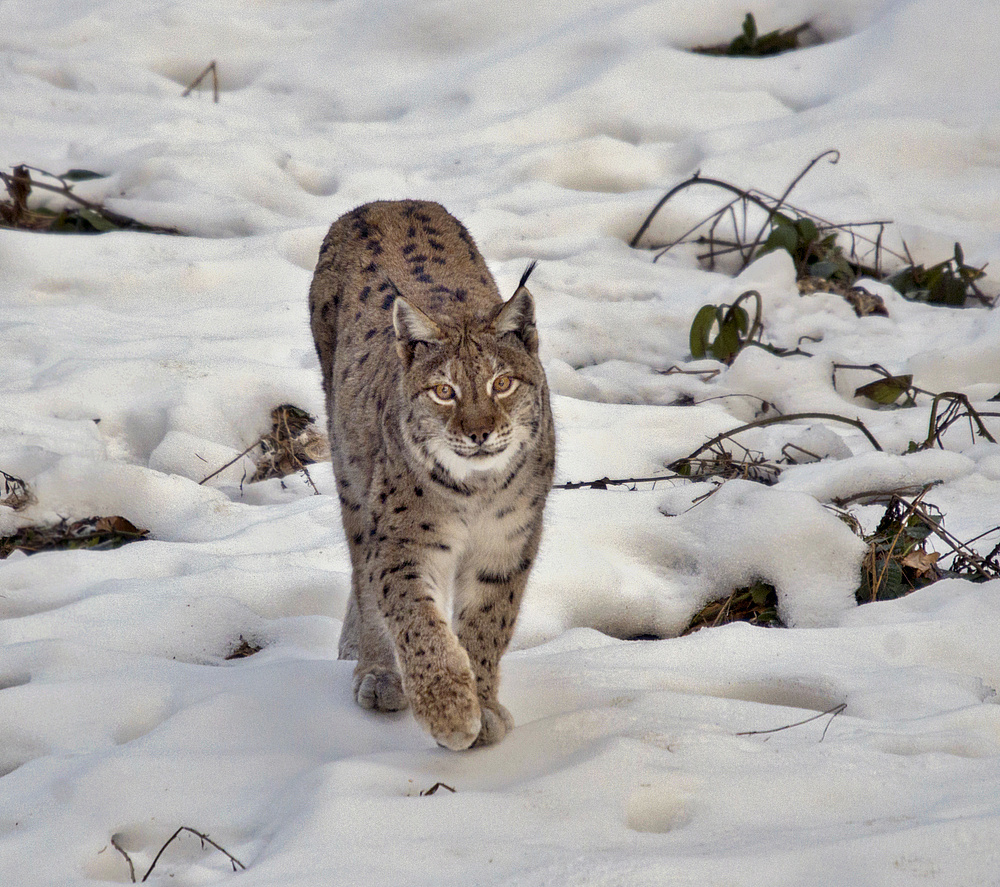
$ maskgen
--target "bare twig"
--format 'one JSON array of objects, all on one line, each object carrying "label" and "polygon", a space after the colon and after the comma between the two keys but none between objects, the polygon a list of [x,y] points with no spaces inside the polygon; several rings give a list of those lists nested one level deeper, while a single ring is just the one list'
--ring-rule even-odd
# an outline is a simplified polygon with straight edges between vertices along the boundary
[{"label": "bare twig", "polygon": [[184,831],[190,832],[195,835],[201,840],[203,849],[206,843],[224,854],[230,861],[233,867],[234,872],[240,869],[246,869],[246,866],[230,853],[206,835],[191,828],[186,826],[180,826],[164,844],[160,849],[146,873],[142,878],[142,882],[146,881],[152,872],[163,853],[170,844]]},{"label": "bare twig", "polygon": [[[702,177],[699,169],[693,176],[670,189],[658,202],[642,224],[629,245],[635,248],[643,235],[657,214],[668,201],[679,192],[694,184],[706,184],[721,188],[737,195],[738,199],[748,201],[757,205],[765,211],[770,211],[771,207],[767,202],[752,191],[746,191],[725,181],[712,178]],[[704,219],[671,244],[672,246],[680,242],[703,224]],[[730,206],[737,201],[733,201]]]},{"label": "bare twig", "polygon": [[440,789],[444,789],[452,793],[456,793],[456,789],[442,782],[438,782],[427,789],[423,790],[419,793],[421,797],[432,796]]},{"label": "bare twig", "polygon": [[232,459],[199,481],[199,485],[203,484],[223,471],[247,455],[256,447],[260,444],[262,439],[259,439],[252,444]]},{"label": "bare twig", "polygon": [[[722,180],[702,176],[700,171],[672,188],[658,201],[629,243],[634,249],[665,204],[683,190],[696,185],[708,185],[736,195],[718,209],[701,219],[665,246],[658,248],[654,261],[679,244],[691,242],[708,245],[708,250],[697,255],[699,260],[707,261],[712,268],[716,259],[734,253],[739,253],[741,271],[755,258],[769,225],[773,228],[777,214],[784,213],[812,221],[819,233],[838,232],[848,237],[850,246],[848,263],[854,275],[882,278],[883,254],[891,255],[902,263],[907,257],[885,246],[884,235],[889,221],[835,223],[788,202],[788,196],[806,174],[822,159],[829,158],[832,163],[838,162],[840,154],[835,148],[816,156],[791,182],[779,198],[755,189],[744,189]],[[752,206],[765,212],[765,220],[751,242],[748,232],[749,220],[748,211]],[[731,224],[735,240],[729,240],[718,236],[718,230],[724,223]],[[873,261],[859,253],[863,245],[875,253]],[[709,233],[693,238],[694,234],[707,224]],[[875,235],[864,235],[859,229],[875,228]],[[738,217],[737,203],[742,211]]]},{"label": "bare twig", "polygon": [[836,149],[828,149],[815,157],[805,167],[789,184],[786,189],[770,212],[752,244],[749,251],[751,255],[755,252],[761,241],[765,232],[780,208],[784,205],[786,200],[791,192],[804,177],[820,160],[829,157],[831,164],[836,164],[840,158],[840,152]]},{"label": "bare twig", "polygon": [[665,369],[656,371],[660,374],[667,375],[680,374],[701,376],[703,381],[708,381],[716,377],[721,373],[721,369],[704,369],[698,370],[688,369],[684,369],[676,365],[672,365]]},{"label": "bare twig", "polygon": [[120,845],[117,840],[117,835],[111,837],[111,844],[125,859],[128,865],[131,883],[136,883],[135,868],[132,860],[129,855]]},{"label": "bare twig", "polygon": [[219,86],[217,68],[217,64],[214,59],[182,93],[182,97],[187,97],[202,81],[210,72],[212,76],[213,90],[213,102],[218,104],[219,98]]},{"label": "bare twig", "polygon": [[775,416],[762,419],[742,425],[716,436],[682,459],[674,461],[672,465],[693,460],[699,455],[722,441],[749,429],[767,426],[780,423],[788,423],[803,419],[822,419],[841,422],[853,426],[862,432],[877,451],[883,451],[882,447],[861,420],[844,417],[836,414],[817,412],[804,412]]},{"label": "bare twig", "polygon": [[743,731],[735,734],[739,736],[749,736],[775,733],[803,725],[828,715],[831,716],[830,721],[824,729],[819,742],[823,741],[827,732],[835,717],[844,712],[847,707],[847,703],[840,703],[832,708],[801,721],[775,728],[763,730]]},{"label": "bare twig", "polygon": [[[823,419],[842,422],[856,428],[862,432],[877,451],[883,451],[882,447],[867,428],[863,422],[834,414],[815,412],[772,416],[742,425],[716,436],[685,457],[673,461],[668,467],[672,468],[676,465],[696,461],[698,456],[714,447],[721,442],[749,429],[781,423],[789,423],[803,419]],[[641,483],[654,483],[667,480],[689,479],[687,475],[676,473],[667,475],[623,478],[613,479],[605,477],[589,481],[573,482],[553,485],[553,489],[572,490],[585,488],[602,490],[613,485],[635,485]]]},{"label": "bare twig", "polygon": [[[963,416],[958,412],[961,406],[965,406],[966,414],[975,425],[981,437],[995,445],[996,441],[986,428],[982,420],[981,415],[994,416],[999,414],[989,413],[980,414],[971,404],[967,396],[959,392],[946,391],[934,395],[931,407],[928,436],[921,448],[929,448],[935,439],[942,448],[941,434],[954,422]],[[950,401],[949,405],[943,413],[940,425],[936,424],[939,404],[943,400]]]}]

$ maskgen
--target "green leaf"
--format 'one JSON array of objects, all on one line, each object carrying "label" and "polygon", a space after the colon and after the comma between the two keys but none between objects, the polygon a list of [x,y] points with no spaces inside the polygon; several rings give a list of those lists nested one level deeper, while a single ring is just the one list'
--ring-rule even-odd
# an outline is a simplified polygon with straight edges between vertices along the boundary
[{"label": "green leaf", "polygon": [[931,304],[958,306],[964,305],[966,298],[966,286],[965,281],[950,273],[941,277],[930,289],[928,300]]},{"label": "green leaf", "polygon": [[749,328],[749,316],[747,311],[740,305],[732,305],[723,317],[722,326],[735,324],[736,328],[739,333],[745,334]]},{"label": "green leaf", "polygon": [[78,212],[78,215],[93,227],[97,231],[101,233],[120,230],[119,226],[110,221],[100,213],[82,207]]},{"label": "green leaf", "polygon": [[910,266],[899,271],[887,278],[886,282],[900,293],[905,296],[912,292],[921,288],[918,278],[923,272],[923,266]]},{"label": "green leaf", "polygon": [[800,218],[794,225],[804,246],[814,243],[819,237],[819,231],[813,220],[806,218]]},{"label": "green leaf", "polygon": [[707,356],[710,333],[717,319],[717,308],[712,305],[704,305],[696,314],[690,330],[689,343],[693,359],[701,359]]},{"label": "green leaf", "polygon": [[921,542],[928,538],[933,532],[932,528],[914,516],[910,520],[905,530],[906,537],[915,542]]},{"label": "green leaf", "polygon": [[899,563],[893,559],[889,559],[886,566],[884,579],[878,590],[878,600],[892,600],[904,596],[907,592],[903,579],[902,569]]},{"label": "green leaf", "polygon": [[760,250],[759,255],[779,249],[785,249],[794,259],[799,243],[799,237],[793,225],[778,224],[772,229]]},{"label": "green leaf", "polygon": [[107,178],[108,174],[98,173],[90,170],[74,168],[69,170],[57,178],[67,181],[74,182],[79,182],[97,179]]},{"label": "green leaf", "polygon": [[809,266],[809,271],[812,276],[828,279],[841,270],[840,264],[832,261],[817,261]]},{"label": "green leaf", "polygon": [[718,335],[711,345],[711,351],[716,360],[729,364],[741,349],[742,345],[736,321],[722,324]]},{"label": "green leaf", "polygon": [[772,585],[762,582],[757,582],[749,589],[752,600],[759,607],[763,606],[768,602],[768,598],[775,594],[775,589]]},{"label": "green leaf", "polygon": [[858,388],[854,391],[854,396],[864,396],[882,405],[894,404],[900,397],[912,387],[912,374],[903,375],[881,378]]}]

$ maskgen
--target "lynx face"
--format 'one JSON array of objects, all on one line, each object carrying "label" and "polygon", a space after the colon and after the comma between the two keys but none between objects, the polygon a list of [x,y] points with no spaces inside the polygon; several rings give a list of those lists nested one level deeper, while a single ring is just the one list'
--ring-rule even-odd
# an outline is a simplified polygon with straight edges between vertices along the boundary
[{"label": "lynx face", "polygon": [[435,465],[460,483],[475,473],[503,472],[518,468],[540,429],[543,406],[536,353],[537,347],[530,297],[522,287],[500,310],[496,318],[473,329],[453,330],[432,321],[403,299],[398,299],[394,314],[398,351],[405,367],[401,382],[409,408],[403,418],[403,432],[414,452],[428,469]]}]

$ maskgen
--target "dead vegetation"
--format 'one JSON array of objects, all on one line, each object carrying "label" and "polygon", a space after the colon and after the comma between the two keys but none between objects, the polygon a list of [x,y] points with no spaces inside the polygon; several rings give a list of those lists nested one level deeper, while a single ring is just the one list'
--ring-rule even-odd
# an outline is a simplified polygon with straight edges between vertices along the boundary
[{"label": "dead vegetation", "polygon": [[[867,545],[856,592],[859,604],[894,599],[949,576],[980,583],[1000,578],[1000,541],[983,555],[974,546],[989,537],[1000,537],[1000,526],[993,527],[973,539],[962,541],[945,528],[945,514],[927,499],[933,485],[917,490],[875,490],[827,503]],[[668,464],[668,473],[654,476],[600,479],[556,485],[558,489],[600,489],[621,486],[631,489],[666,481],[707,483],[707,492],[695,500],[695,506],[729,480],[736,478],[772,485],[787,465],[822,458],[787,441],[780,449],[781,456],[771,458],[734,440],[747,431],[785,423],[801,430],[803,420],[831,421],[854,427],[865,436],[875,451],[883,451],[882,445],[861,420],[828,413],[773,414],[773,405],[762,402],[761,411],[768,415],[719,434],[684,457]],[[989,423],[999,424],[1000,412],[978,410],[961,392],[931,392],[915,386],[911,375],[893,375],[878,364],[860,366],[834,364],[834,374],[848,370],[870,372],[877,378],[855,389],[854,396],[868,398],[877,409],[927,408],[928,414],[927,436],[909,444],[906,452],[945,447],[945,435],[961,423],[972,441],[997,442]],[[685,633],[738,620],[769,627],[782,626],[774,587],[762,579],[707,604],[694,616]],[[875,505],[883,510],[875,528],[867,532],[852,509]]]},{"label": "dead vegetation", "polygon": [[[72,169],[60,175],[22,164],[12,168],[10,173],[0,171],[0,179],[6,188],[7,198],[0,201],[0,227],[49,233],[95,234],[113,231],[139,231],[151,233],[179,235],[179,229],[146,224],[126,215],[114,211],[100,203],[85,199],[74,192],[74,186],[82,182],[105,178],[105,174],[83,169]],[[64,205],[56,210],[44,205],[28,205],[33,191],[42,191],[60,196]]]},{"label": "dead vegetation", "polygon": [[743,21],[740,34],[730,41],[714,45],[694,47],[692,51],[699,54],[734,57],[767,57],[798,49],[821,42],[819,35],[809,22],[802,23],[791,28],[774,30],[760,35],[754,16],[748,12]]},{"label": "dead vegetation", "polygon": [[328,460],[330,456],[329,443],[325,434],[315,424],[315,418],[302,409],[290,404],[283,404],[271,410],[272,429],[231,460],[204,477],[199,483],[203,484],[249,454],[257,466],[249,481],[253,483],[273,478],[280,478],[301,471],[316,493],[318,492],[307,469],[308,465]]},{"label": "dead vegetation", "polygon": [[0,538],[0,558],[6,558],[15,551],[21,551],[27,554],[34,554],[42,551],[86,549],[96,551],[115,549],[131,542],[142,540],[148,536],[148,531],[137,527],[122,516],[97,516],[72,521],[62,520],[55,524],[46,526],[29,526],[21,528],[11,535]]},{"label": "dead vegetation", "polygon": [[[325,434],[315,426],[313,417],[300,408],[284,403],[271,411],[272,429],[236,458],[203,479],[203,483],[255,449],[259,449],[256,459],[256,468],[250,482],[282,477],[301,471],[316,490],[306,466],[329,458],[329,447]],[[15,551],[33,554],[43,551],[87,549],[99,551],[113,549],[148,537],[148,530],[139,528],[122,516],[95,516],[71,521],[66,519],[47,525],[31,525],[20,528],[13,534],[0,538],[0,560]],[[37,500],[25,481],[0,470],[0,504],[19,512]],[[245,647],[237,646],[230,658],[251,654],[261,648],[247,652]]]},{"label": "dead vegetation", "polygon": [[749,586],[735,589],[727,597],[709,602],[691,620],[683,635],[691,634],[701,629],[738,621],[766,627],[782,627],[783,625],[778,614],[776,589],[770,584],[759,580]]},{"label": "dead vegetation", "polygon": [[665,243],[652,243],[646,247],[655,251],[654,262],[679,245],[692,244],[699,248],[696,257],[712,271],[718,266],[737,274],[759,257],[778,248],[788,252],[795,265],[801,293],[832,292],[849,299],[859,316],[884,312],[884,305],[868,291],[856,292],[861,277],[886,282],[909,300],[959,307],[973,301],[992,307],[994,300],[979,287],[985,275],[984,269],[967,264],[960,244],[956,243],[953,256],[928,267],[914,260],[904,242],[898,250],[888,247],[885,241],[891,220],[833,222],[787,201],[800,181],[823,159],[834,165],[840,160],[840,151],[831,148],[812,159],[777,197],[756,188],[746,189],[724,180],[702,176],[699,171],[666,192],[650,212],[629,243],[637,249],[659,212],[691,188],[710,188],[729,196],[717,209],[688,227],[681,235]]},{"label": "dead vegetation", "polygon": [[263,645],[252,639],[245,638],[243,634],[240,634],[238,639],[231,650],[223,657],[227,662],[250,657],[263,650]]}]

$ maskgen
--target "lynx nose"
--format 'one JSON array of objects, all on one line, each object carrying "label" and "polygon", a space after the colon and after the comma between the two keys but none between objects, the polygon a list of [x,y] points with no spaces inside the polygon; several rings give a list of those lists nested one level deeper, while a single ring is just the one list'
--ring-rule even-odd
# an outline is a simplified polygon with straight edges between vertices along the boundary
[{"label": "lynx nose", "polygon": [[466,415],[461,425],[462,431],[468,440],[474,445],[483,445],[494,431],[496,423],[494,417],[488,414],[482,413],[478,415]]}]

